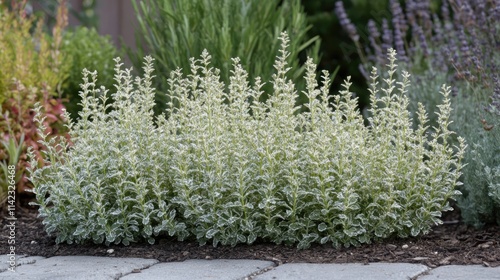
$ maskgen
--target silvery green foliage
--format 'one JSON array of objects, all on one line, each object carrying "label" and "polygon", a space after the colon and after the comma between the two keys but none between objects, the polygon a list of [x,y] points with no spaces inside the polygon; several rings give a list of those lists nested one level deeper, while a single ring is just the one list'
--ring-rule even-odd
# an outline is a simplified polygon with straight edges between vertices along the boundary
[{"label": "silvery green foliage", "polygon": [[[75,146],[69,147],[67,142],[61,139],[58,147],[53,147],[54,140],[47,140],[41,120],[38,120],[43,144],[49,147],[49,165],[40,169],[30,171],[31,180],[34,184],[39,207],[39,212],[48,233],[57,232],[57,242],[81,242],[85,240],[92,240],[97,243],[122,243],[126,245],[141,238],[147,239],[151,243],[155,242],[152,236],[162,232],[167,232],[182,239],[186,234],[183,225],[175,220],[175,210],[169,202],[171,195],[171,190],[164,178],[165,168],[162,164],[162,155],[157,152],[159,143],[157,131],[154,126],[152,110],[154,91],[150,86],[152,77],[152,59],[146,58],[144,78],[132,78],[130,69],[123,70],[117,58],[115,71],[116,91],[112,95],[114,102],[107,105],[107,89],[96,87],[97,73],[84,70],[81,95],[83,108],[79,115],[79,122],[75,124],[70,123],[71,138]],[[105,113],[111,107],[111,113]]]},{"label": "silvery green foliage", "polygon": [[[494,111],[494,105],[484,106],[493,101],[489,98],[495,95],[495,89],[487,88],[462,81],[454,81],[455,96],[451,97],[452,112],[450,116],[451,123],[450,128],[455,131],[466,140],[470,148],[465,152],[463,161],[465,166],[462,170],[463,174],[462,179],[463,185],[458,189],[464,194],[457,200],[457,205],[460,209],[461,216],[464,222],[479,228],[487,224],[500,224],[500,144],[500,112]],[[448,74],[442,71],[426,70],[420,76],[411,76],[411,81],[413,90],[408,93],[410,113],[413,108],[418,108],[418,103],[422,102],[427,110],[442,102],[442,96],[436,95],[435,90],[439,85],[448,80]],[[437,124],[437,116],[430,118],[429,124]],[[488,106],[490,110],[484,109]]]},{"label": "silvery green foliage", "polygon": [[[50,165],[30,172],[41,213],[49,232],[58,232],[58,242],[85,241],[127,243],[141,239],[152,241],[154,235],[164,232],[182,239],[193,236],[201,243],[225,244],[252,243],[258,238],[277,243],[297,244],[299,248],[306,248],[313,242],[350,246],[396,235],[404,237],[428,232],[432,225],[440,223],[441,211],[449,210],[448,199],[460,194],[453,189],[458,183],[465,144],[462,139],[456,153],[449,145],[449,88],[443,86],[444,104],[438,106],[438,125],[428,133],[426,112],[421,105],[418,113],[419,127],[414,131],[407,107],[408,73],[402,81],[393,80],[396,53],[391,49],[389,78],[380,80],[373,69],[371,124],[366,127],[357,108],[357,100],[349,90],[349,77],[344,84],[344,90],[330,102],[328,94],[330,82],[327,72],[323,73],[323,85],[317,85],[315,64],[309,59],[306,64],[308,112],[298,114],[294,102],[297,93],[292,82],[287,77],[288,36],[283,34],[281,51],[275,62],[276,73],[271,80],[275,93],[264,103],[258,101],[263,83],[258,79],[251,86],[237,58],[233,60],[233,70],[229,85],[220,82],[219,71],[210,67],[210,55],[204,51],[199,59],[191,59],[191,75],[185,76],[178,70],[171,73],[169,80],[171,102],[166,112],[153,124],[153,90],[149,86],[152,78],[151,59],[146,58],[145,78],[136,80],[133,86],[129,70],[122,70],[117,66],[117,90],[112,104],[106,105],[105,89],[95,89],[95,74],[85,73],[82,96],[84,109],[79,124],[71,125],[74,147],[50,148]],[[112,106],[112,113],[106,114],[106,106]]]},{"label": "silvery green foliage", "polygon": [[500,144],[500,115],[483,110],[485,102],[476,101],[472,98],[465,98],[460,95],[456,97],[455,105],[456,111],[451,117],[461,135],[466,138],[470,147],[465,154],[464,160],[467,164],[463,170],[463,180],[464,184],[461,188],[464,194],[458,201],[458,205],[461,210],[461,216],[465,222],[479,228],[485,225],[495,223],[500,225]]}]

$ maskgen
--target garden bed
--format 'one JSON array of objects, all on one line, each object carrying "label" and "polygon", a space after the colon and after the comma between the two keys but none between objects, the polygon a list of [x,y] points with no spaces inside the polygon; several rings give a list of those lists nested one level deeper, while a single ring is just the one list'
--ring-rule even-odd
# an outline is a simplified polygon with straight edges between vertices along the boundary
[{"label": "garden bed", "polygon": [[[430,234],[416,238],[400,239],[390,239],[377,243],[348,248],[335,249],[330,244],[326,245],[313,244],[309,249],[297,250],[295,246],[288,246],[257,242],[253,245],[219,246],[215,248],[210,245],[200,246],[195,242],[180,242],[168,237],[158,237],[154,245],[150,245],[146,243],[134,243],[129,246],[117,245],[108,246],[91,244],[80,245],[56,244],[55,237],[49,237],[45,232],[40,218],[36,218],[36,209],[24,207],[22,212],[18,207],[18,218],[16,232],[16,254],[21,255],[42,256],[49,257],[53,256],[78,255],[124,257],[154,258],[162,262],[182,261],[188,259],[249,259],[270,260],[278,264],[296,262],[321,263],[343,263],[394,262],[421,263],[431,267],[454,264],[478,264],[495,267],[500,265],[500,227],[488,227],[482,230],[476,230],[458,222],[459,212],[448,213],[444,218],[446,224],[433,228]],[[7,240],[4,236],[0,240],[0,253],[5,255],[8,247]],[[1,235],[5,235],[7,221],[3,219]],[[108,253],[108,249],[113,249],[113,253]]]}]

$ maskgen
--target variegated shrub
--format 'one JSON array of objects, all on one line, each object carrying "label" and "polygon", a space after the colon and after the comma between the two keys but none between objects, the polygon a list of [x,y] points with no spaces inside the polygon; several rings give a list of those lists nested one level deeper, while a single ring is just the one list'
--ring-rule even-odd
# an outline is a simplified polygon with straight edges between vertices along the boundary
[{"label": "variegated shrub", "polygon": [[170,103],[166,112],[155,121],[153,116],[152,61],[146,57],[144,78],[132,78],[129,70],[116,69],[116,88],[112,102],[106,102],[106,89],[96,87],[96,74],[85,71],[81,94],[83,109],[78,123],[70,125],[73,146],[52,147],[48,151],[51,165],[30,171],[41,215],[49,233],[56,232],[58,242],[80,242],[91,240],[100,243],[125,243],[147,240],[153,244],[155,235],[166,234],[182,239],[195,238],[201,243],[225,244],[252,243],[258,239],[278,243],[295,244],[302,249],[314,242],[350,246],[396,235],[402,237],[427,233],[433,224],[440,224],[441,211],[449,210],[448,199],[460,194],[454,188],[458,183],[465,144],[461,139],[459,147],[449,147],[449,87],[442,87],[445,104],[438,106],[439,125],[428,132],[426,111],[421,107],[417,113],[420,124],[414,131],[405,92],[410,90],[407,73],[402,81],[392,79],[396,67],[394,50],[389,51],[390,65],[389,78],[379,81],[375,68],[372,74],[372,106],[368,127],[357,109],[357,100],[349,90],[349,77],[345,82],[343,91],[330,102],[328,73],[323,73],[323,85],[317,85],[315,64],[309,59],[306,64],[308,112],[299,113],[294,101],[297,95],[293,84],[287,77],[287,34],[282,35],[283,46],[275,63],[276,72],[272,80],[274,94],[264,103],[258,101],[263,83],[258,78],[252,85],[247,79],[248,75],[235,58],[230,84],[220,82],[219,71],[210,67],[210,55],[204,51],[199,59],[193,59],[190,76],[183,76],[180,70],[172,72],[169,79]]}]

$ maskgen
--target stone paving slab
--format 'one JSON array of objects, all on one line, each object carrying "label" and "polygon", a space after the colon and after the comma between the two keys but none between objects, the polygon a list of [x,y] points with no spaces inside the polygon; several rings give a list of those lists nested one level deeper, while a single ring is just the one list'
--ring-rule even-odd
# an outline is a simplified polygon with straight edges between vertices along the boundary
[{"label": "stone paving slab", "polygon": [[96,257],[90,256],[58,256],[56,257],[37,259],[35,263],[18,266],[16,272],[6,271],[0,273],[0,280],[6,279],[41,280],[55,280],[59,279],[83,280],[91,279],[100,280],[104,280],[117,279],[122,276],[130,273],[135,270],[141,270],[159,262],[154,259],[128,258]]},{"label": "stone paving slab", "polygon": [[317,280],[326,279],[330,280],[345,279],[390,280],[406,280],[410,279],[425,280],[500,280],[500,267],[490,268],[477,265],[462,266],[454,265],[444,266],[432,269],[420,264],[392,263],[350,264],[326,264],[292,263],[275,266],[274,262],[255,260],[188,260],[183,262],[161,263],[153,259],[81,256],[62,256],[47,258],[35,256],[27,257],[18,254],[16,272],[9,271],[9,256],[0,254],[0,280],[7,279],[47,280],[58,279],[82,280],[91,279],[116,279],[125,280],[150,279],[189,280],[196,279],[239,280],[243,279],[262,280],[278,280],[282,279],[291,280],[312,279]]},{"label": "stone paving slab", "polygon": [[372,263],[367,265],[361,264],[322,264],[300,263],[291,263],[281,265],[255,278],[257,280],[308,280],[312,279],[319,280],[325,279],[332,280],[351,279],[390,280],[405,280],[412,279],[417,276],[428,271],[429,267],[418,264],[388,263]]},{"label": "stone paving slab", "polygon": [[[23,255],[15,255],[16,259],[15,262],[17,266],[32,264],[39,260],[44,259],[46,259],[44,257],[36,256],[31,256],[27,257]],[[11,267],[10,262],[10,257],[6,255],[0,255],[0,273],[6,271]]]},{"label": "stone paving slab", "polygon": [[131,273],[119,279],[122,280],[162,280],[166,279],[173,280],[198,279],[208,280],[212,279],[217,280],[230,280],[243,279],[268,268],[274,267],[274,263],[269,261],[249,260],[188,260],[183,262],[163,263],[157,264],[147,269],[142,270],[140,273]]},{"label": "stone paving slab", "polygon": [[500,280],[500,267],[492,268],[479,265],[469,265],[465,266],[453,265],[449,265],[436,268],[432,270],[426,275],[423,275],[417,279],[420,280],[441,280],[445,279],[462,280]]}]

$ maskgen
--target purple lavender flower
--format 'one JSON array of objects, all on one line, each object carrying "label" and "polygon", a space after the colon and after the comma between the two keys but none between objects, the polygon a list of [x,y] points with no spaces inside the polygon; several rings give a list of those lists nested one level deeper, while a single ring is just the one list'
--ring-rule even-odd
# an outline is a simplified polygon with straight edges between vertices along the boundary
[{"label": "purple lavender flower", "polygon": [[406,3],[406,17],[408,22],[410,26],[417,23],[416,20],[415,9],[416,11],[416,5],[414,1],[412,0],[407,0]]},{"label": "purple lavender flower", "polygon": [[393,38],[391,28],[390,30],[389,25],[387,19],[384,18],[382,21],[382,50],[385,54],[386,53],[388,49],[392,48],[393,44]]},{"label": "purple lavender flower", "polygon": [[[395,48],[401,61],[421,63],[413,60],[420,56],[412,57],[416,53],[421,53],[424,59],[435,69],[446,72],[450,69],[455,72],[455,79],[466,79],[471,82],[480,81],[487,87],[491,87],[493,83],[493,75],[500,71],[499,55],[500,43],[498,36],[500,29],[500,0],[442,0],[440,15],[432,14],[430,6],[431,0],[407,0],[403,10],[399,0],[389,0],[390,8],[393,16],[390,23],[386,18],[382,20],[380,30],[374,21],[370,20],[367,25],[369,45],[359,46],[359,37],[354,26],[347,16],[342,2],[336,2],[336,13],[342,25],[357,45],[360,56],[364,48],[370,62],[380,65],[384,65],[386,61],[385,54],[389,48]],[[406,42],[408,30],[411,30],[411,41]]]},{"label": "purple lavender flower", "polygon": [[468,31],[469,32],[475,32],[475,28],[477,25],[476,18],[474,14],[474,12],[468,2],[469,1],[457,1],[458,7],[455,11],[455,14],[459,17],[459,21],[462,23],[457,23],[457,25],[463,25],[462,29],[464,29]]},{"label": "purple lavender flower", "polygon": [[411,27],[414,32],[414,35],[418,40],[420,44],[420,48],[424,57],[428,57],[429,55],[429,49],[428,47],[426,38],[422,29],[419,25],[415,25]]},{"label": "purple lavender flower", "polygon": [[463,57],[467,58],[471,55],[471,51],[469,47],[469,43],[468,42],[467,37],[463,29],[462,29],[458,31],[458,37],[460,41],[460,50],[462,54]]},{"label": "purple lavender flower", "polygon": [[348,17],[346,12],[342,1],[337,1],[335,4],[335,12],[337,16],[339,19],[340,23],[344,30],[346,30],[349,36],[353,41],[357,42],[359,39],[359,35],[357,32],[356,28],[352,23]]},{"label": "purple lavender flower", "polygon": [[404,43],[403,34],[402,34],[400,29],[399,28],[395,28],[394,31],[394,38],[395,48],[397,52],[398,58],[401,61],[407,62],[408,60],[408,58],[406,56],[405,46]]},{"label": "purple lavender flower", "polygon": [[372,57],[373,61],[383,62],[386,58],[386,56],[382,51],[382,49],[379,43],[380,37],[381,35],[374,21],[370,19],[367,25],[367,29],[369,33],[369,37],[370,44],[373,49],[374,53],[374,57]]},{"label": "purple lavender flower", "polygon": [[442,15],[445,22],[451,22],[450,13],[449,7],[448,0],[444,0],[442,1],[441,10],[441,15]]},{"label": "purple lavender flower", "polygon": [[494,0],[494,4],[491,11],[492,17],[496,22],[500,21],[500,0]]},{"label": "purple lavender flower", "polygon": [[392,20],[394,31],[394,41],[396,50],[398,55],[398,59],[402,61],[408,61],[405,48],[404,39],[406,32],[408,28],[406,20],[404,16],[403,11],[400,5],[398,0],[389,0],[390,6],[393,15]]},{"label": "purple lavender flower", "polygon": [[420,21],[420,25],[421,25],[424,31],[431,31],[432,25],[431,15],[430,10],[430,1],[426,0],[415,0],[415,12],[417,16],[421,19]]},{"label": "purple lavender flower", "polygon": [[433,24],[433,28],[434,34],[432,37],[432,41],[438,44],[440,44],[445,42],[445,39],[443,27],[441,21],[437,15],[435,14],[432,15]]},{"label": "purple lavender flower", "polygon": [[478,58],[479,57],[475,55],[474,54],[471,58],[472,63],[474,66],[476,70],[481,71],[483,70],[482,64]]},{"label": "purple lavender flower", "polygon": [[480,29],[484,31],[488,29],[488,26],[486,12],[486,5],[485,1],[476,1],[475,10],[474,14],[475,13],[476,14],[477,24]]},{"label": "purple lavender flower", "polygon": [[370,19],[367,24],[368,30],[370,32],[370,36],[372,36],[374,38],[379,38],[381,34],[380,33],[378,29],[374,20]]},{"label": "purple lavender flower", "polygon": [[400,5],[398,0],[391,0],[389,1],[392,14],[393,15],[392,20],[393,26],[395,30],[399,29],[401,34],[405,34],[408,29],[407,21],[406,20],[402,9]]}]

